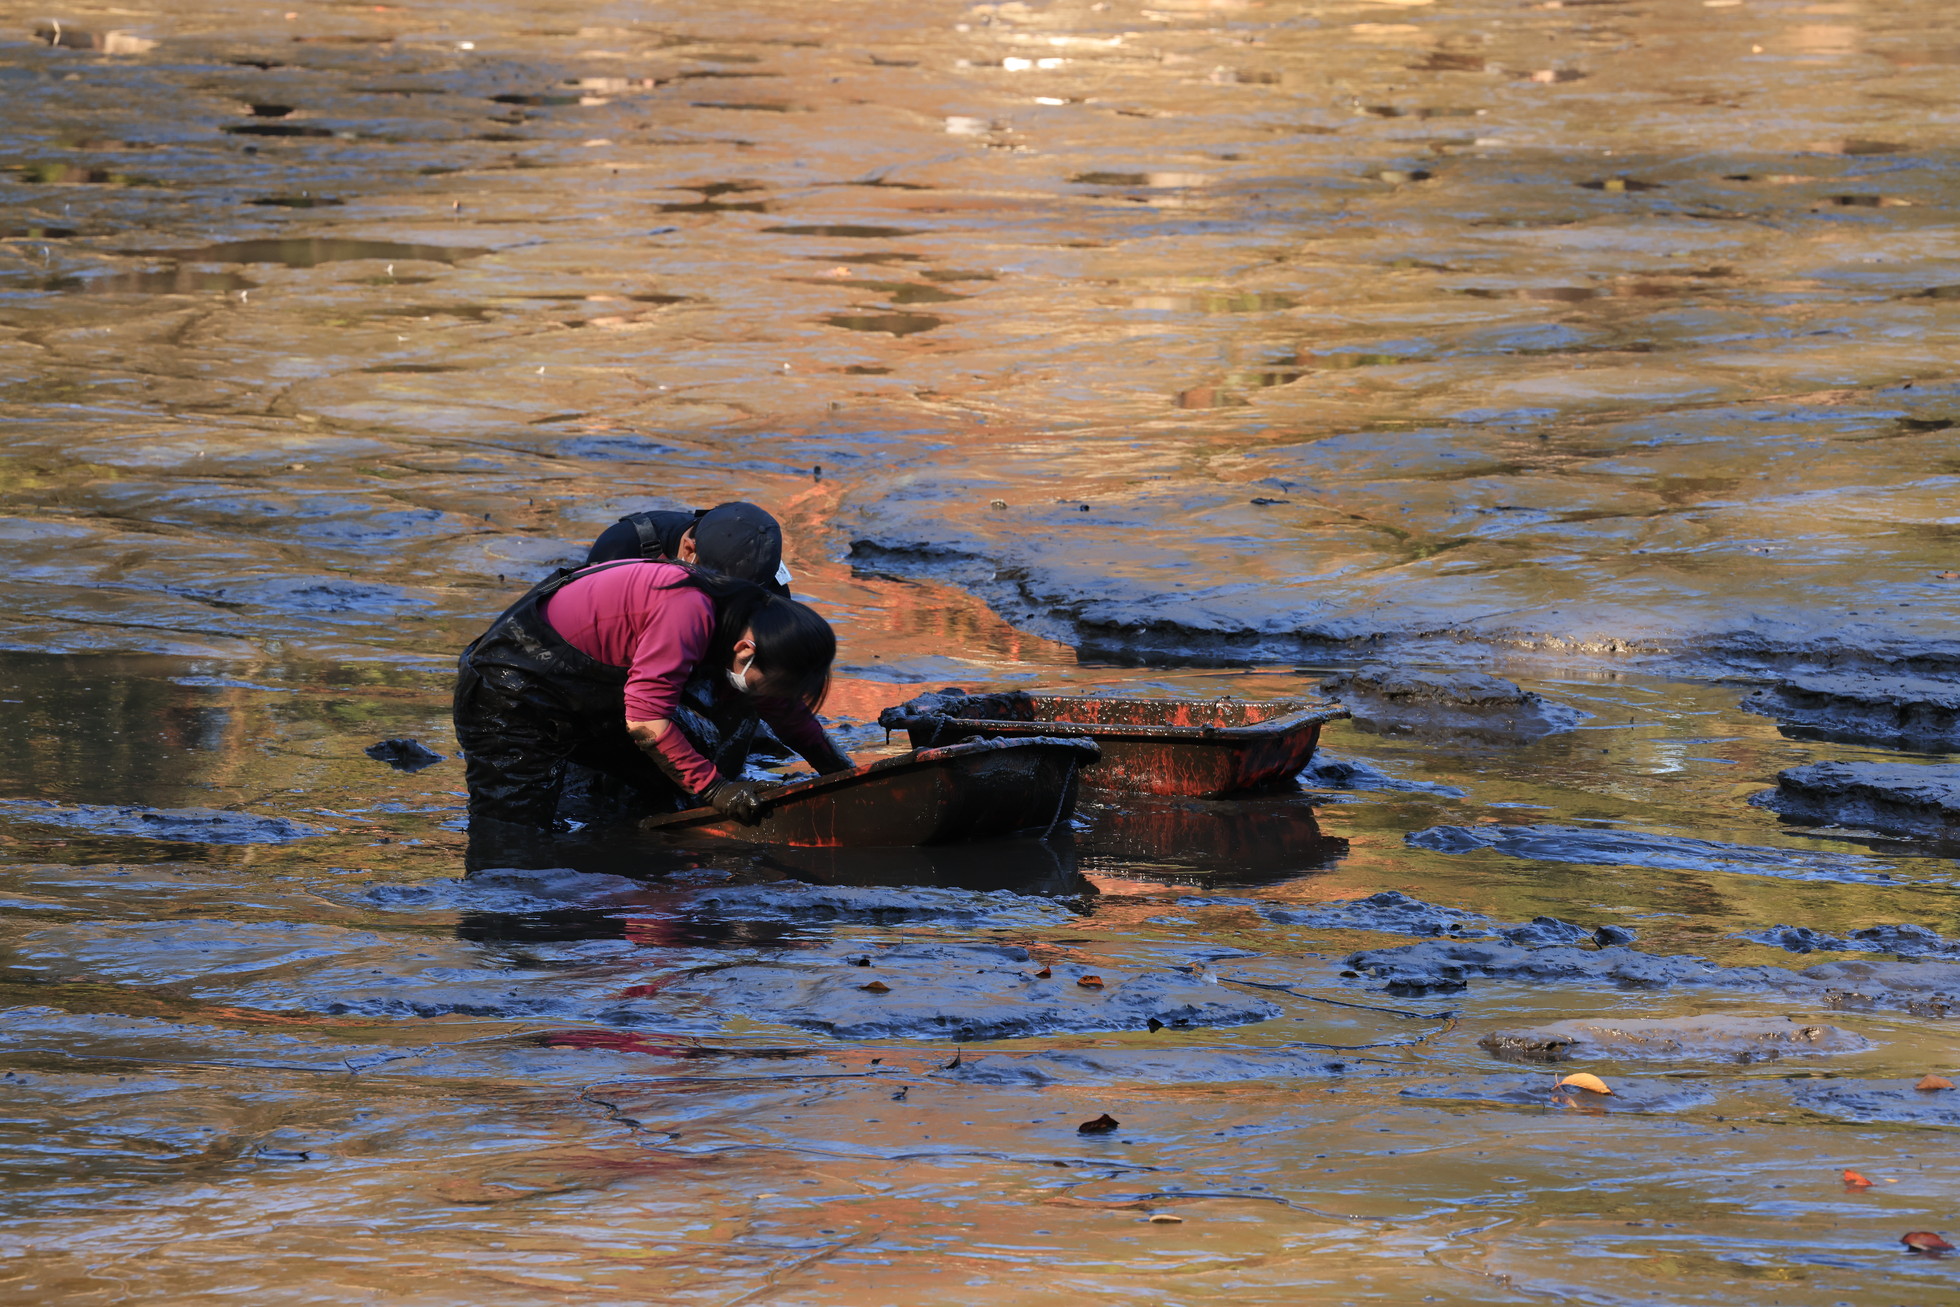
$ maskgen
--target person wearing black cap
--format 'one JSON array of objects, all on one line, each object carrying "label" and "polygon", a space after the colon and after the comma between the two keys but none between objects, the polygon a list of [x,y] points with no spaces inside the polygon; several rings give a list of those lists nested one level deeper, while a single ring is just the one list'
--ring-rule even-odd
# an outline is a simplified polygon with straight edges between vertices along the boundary
[{"label": "person wearing black cap", "polygon": [[628,559],[675,561],[754,583],[788,598],[790,574],[782,562],[782,530],[774,517],[753,503],[728,502],[704,511],[650,510],[628,515],[604,531],[589,550],[585,565]]}]

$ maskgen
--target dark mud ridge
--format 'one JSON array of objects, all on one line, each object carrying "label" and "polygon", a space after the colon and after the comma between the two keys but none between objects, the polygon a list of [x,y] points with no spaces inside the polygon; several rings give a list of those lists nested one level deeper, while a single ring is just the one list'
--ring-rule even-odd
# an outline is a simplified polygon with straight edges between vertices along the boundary
[{"label": "dark mud ridge", "polygon": [[1750,802],[1800,821],[1960,841],[1960,765],[1926,765],[1854,762],[1820,762],[1780,772],[1776,789],[1753,796]]},{"label": "dark mud ridge", "polygon": [[415,740],[402,738],[390,738],[371,745],[364,750],[367,757],[386,763],[394,769],[414,773],[446,760],[445,756]]},{"label": "dark mud ridge", "polygon": [[1303,925],[1321,929],[1352,930],[1431,937],[1502,939],[1511,943],[1532,946],[1592,942],[1602,946],[1633,943],[1635,932],[1613,924],[1591,928],[1543,915],[1527,923],[1504,923],[1476,913],[1459,912],[1423,902],[1396,891],[1383,891],[1365,898],[1334,903],[1309,909],[1259,907],[1261,915],[1275,924]]},{"label": "dark mud ridge", "polygon": [[1960,685],[1914,677],[1819,675],[1792,678],[1748,695],[1740,705],[1746,710],[1776,719],[1788,735],[1856,743],[1873,743],[1927,752],[1960,751]]},{"label": "dark mud ridge", "polygon": [[1610,986],[1627,989],[1662,989],[1683,986],[1772,994],[1833,1008],[1895,1010],[1940,1018],[1960,1011],[1960,963],[1850,960],[1826,963],[1797,973],[1774,967],[1725,967],[1691,956],[1655,956],[1619,945],[1588,950],[1567,945],[1534,948],[1513,944],[1443,940],[1354,953],[1345,959],[1344,976],[1372,978],[1389,994],[1406,997],[1462,991],[1475,978]]},{"label": "dark mud ridge", "polygon": [[1836,1027],[1772,1017],[1701,1016],[1663,1019],[1578,1019],[1559,1021],[1528,1030],[1492,1032],[1478,1043],[1498,1059],[1546,1064],[1608,1057],[1632,1060],[1721,1060],[1747,1064],[1786,1056],[1854,1052],[1872,1047],[1868,1039]]},{"label": "dark mud ridge", "polygon": [[956,928],[1054,926],[1081,912],[1081,903],[999,891],[967,891],[926,887],[826,886],[791,881],[694,891],[681,902],[689,916],[769,922],[886,924],[904,922]]},{"label": "dark mud ridge", "polygon": [[1527,740],[1570,729],[1591,714],[1546,699],[1507,680],[1479,672],[1424,670],[1370,665],[1323,680],[1320,690],[1348,707],[1357,726],[1380,733],[1469,734],[1482,737]]},{"label": "dark mud ridge", "polygon": [[1842,936],[1835,936],[1806,927],[1781,925],[1739,933],[1736,937],[1801,954],[1819,951],[1887,953],[1902,957],[1949,958],[1960,960],[1960,940],[1944,937],[1928,927],[1901,923],[1853,930]]},{"label": "dark mud ridge", "polygon": [[144,837],[149,839],[214,844],[280,843],[332,833],[328,830],[288,819],[204,808],[155,809],[132,805],[71,805],[42,800],[0,800],[0,818],[57,826],[99,835]]},{"label": "dark mud ridge", "polygon": [[[1844,617],[1839,609],[1861,598],[1841,592],[1807,606],[1783,605],[1742,592],[1743,603],[1716,591],[1697,593],[1658,618],[1651,607],[1574,587],[1562,569],[1529,593],[1501,585],[1426,585],[1406,581],[1386,590],[1362,580],[1318,585],[1307,597],[1294,579],[1210,577],[1219,549],[1242,555],[1249,542],[1137,537],[1118,568],[1110,566],[1106,536],[1118,518],[1008,510],[985,519],[961,514],[958,488],[917,486],[860,507],[848,554],[861,571],[954,584],[974,592],[1011,624],[1077,648],[1083,658],[1218,666],[1257,661],[1344,663],[1383,659],[1460,664],[1467,650],[1620,660],[1632,659],[1692,675],[1767,671],[1862,672],[1880,675],[1960,675],[1960,644],[1949,624],[1928,616]],[[1217,492],[1215,482],[1161,504],[1165,516],[1180,515]],[[1162,532],[1162,518],[1143,512],[1132,525]]]},{"label": "dark mud ridge", "polygon": [[1640,866],[1665,870],[1738,873],[1790,879],[1852,883],[1885,883],[1894,880],[1880,862],[1865,855],[1746,845],[1632,831],[1547,825],[1436,826],[1404,836],[1408,846],[1455,854],[1489,851],[1512,857],[1584,865]]}]

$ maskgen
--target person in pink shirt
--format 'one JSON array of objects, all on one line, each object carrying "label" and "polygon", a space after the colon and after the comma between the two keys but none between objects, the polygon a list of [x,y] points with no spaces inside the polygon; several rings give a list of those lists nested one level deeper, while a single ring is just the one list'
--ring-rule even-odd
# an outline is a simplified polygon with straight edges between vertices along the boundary
[{"label": "person in pink shirt", "polygon": [[559,572],[512,605],[460,657],[454,725],[465,756],[471,825],[494,821],[542,830],[554,827],[566,763],[578,763],[623,782],[654,812],[702,804],[749,822],[761,811],[755,785],[740,778],[754,721],[758,718],[821,773],[847,769],[853,764],[828,738],[814,715],[827,689],[836,643],[828,623],[808,607],[748,583],[671,562],[630,560]]}]

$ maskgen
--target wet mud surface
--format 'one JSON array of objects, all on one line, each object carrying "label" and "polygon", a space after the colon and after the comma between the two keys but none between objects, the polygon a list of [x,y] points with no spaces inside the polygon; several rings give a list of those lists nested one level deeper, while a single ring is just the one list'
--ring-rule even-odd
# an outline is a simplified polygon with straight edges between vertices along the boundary
[{"label": "wet mud surface", "polygon": [[[8,1290],[32,1302],[946,1304],[1394,1302],[1947,1303],[1958,1263],[1901,1252],[1901,1233],[1956,1230],[1958,1091],[1915,1086],[1960,1070],[1960,924],[1950,780],[1956,674],[1954,81],[1960,58],[1945,5],[1900,3],[1441,3],[556,7],[527,3],[31,9],[0,8],[0,1150]],[[863,759],[886,752],[879,710],[940,687],[1284,698],[1334,683],[1352,711],[1294,787],[1237,799],[1087,802],[1055,840],[926,850],[696,849],[600,829],[542,846],[470,843],[446,698],[455,651],[515,595],[626,511],[738,497],[779,511],[796,589],[838,622],[841,671],[825,715]]]}]

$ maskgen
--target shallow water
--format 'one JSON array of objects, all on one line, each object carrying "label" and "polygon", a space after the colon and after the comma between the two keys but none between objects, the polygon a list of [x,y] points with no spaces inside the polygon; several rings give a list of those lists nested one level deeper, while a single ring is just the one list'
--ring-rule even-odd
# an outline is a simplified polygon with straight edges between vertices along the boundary
[{"label": "shallow water", "polygon": [[[1724,677],[1809,665],[1954,673],[1954,451],[1951,23],[1934,3],[1507,3],[583,6],[182,5],[48,14],[0,0],[0,758],[1,1175],[8,1288],[35,1302],[943,1302],[1943,1303],[1957,1263],[1903,1253],[1901,1233],[1955,1228],[1945,1145],[1960,1109],[1912,1082],[1960,1063],[1944,953],[1879,952],[1853,933],[1902,922],[1960,937],[1951,848],[1784,822],[1745,801],[1786,766],[1893,752],[1782,736]],[[362,750],[398,736],[450,753],[445,672],[455,650],[522,586],[629,508],[740,496],[781,511],[800,588],[840,623],[845,675],[828,711],[872,749],[877,708],[944,683],[1283,695],[1368,656],[1484,665],[1591,716],[1544,739],[1329,731],[1344,790],[1092,809],[1057,843],[929,852],[705,854],[607,835],[466,882],[457,762],[397,773]],[[1552,1023],[1712,1015],[1834,1030],[1790,1045],[1598,1036],[1573,1063],[1519,1065],[1479,1041]],[[1394,889],[1458,928],[1410,955],[1398,919],[1329,906]],[[1579,926],[1572,944],[1500,937],[1541,915]],[[1549,1088],[1577,1068],[1606,1077],[1612,1097]],[[1797,954],[1779,925],[1859,947]]]}]

